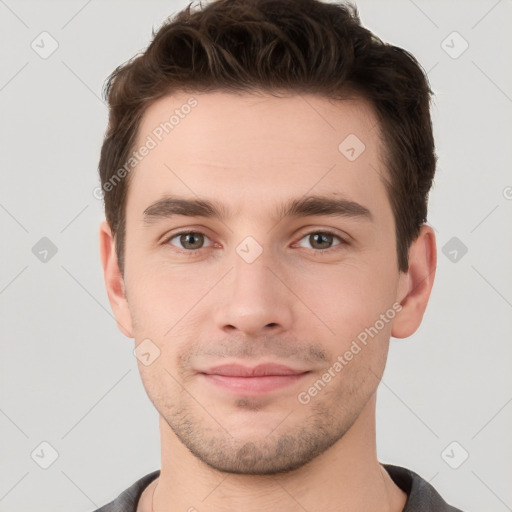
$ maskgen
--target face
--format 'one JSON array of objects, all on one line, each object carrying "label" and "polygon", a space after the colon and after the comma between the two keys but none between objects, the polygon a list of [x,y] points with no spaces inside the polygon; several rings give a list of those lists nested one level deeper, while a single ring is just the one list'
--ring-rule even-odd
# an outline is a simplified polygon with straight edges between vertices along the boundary
[{"label": "face", "polygon": [[[403,292],[402,274],[398,271],[394,218],[382,178],[385,172],[377,121],[370,107],[361,100],[332,101],[312,95],[278,98],[267,95],[239,95],[218,92],[202,94],[173,94],[154,103],[146,112],[139,131],[137,147],[150,147],[131,174],[127,200],[124,286],[128,311],[122,322],[146,355],[138,363],[145,390],[170,430],[194,455],[213,468],[236,473],[267,474],[300,468],[340,440],[351,427],[374,394],[384,368],[391,331]],[[176,110],[180,113],[171,128],[164,124]]]}]

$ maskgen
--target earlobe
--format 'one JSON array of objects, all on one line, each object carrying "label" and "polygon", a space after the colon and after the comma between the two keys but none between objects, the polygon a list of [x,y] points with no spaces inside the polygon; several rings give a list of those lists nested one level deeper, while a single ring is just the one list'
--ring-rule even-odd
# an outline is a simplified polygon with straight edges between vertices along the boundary
[{"label": "earlobe", "polygon": [[423,225],[416,240],[412,242],[409,252],[409,265],[408,272],[401,273],[397,301],[401,303],[402,308],[395,318],[393,324],[391,335],[396,338],[405,338],[412,335],[418,328],[421,322],[428,303],[434,280],[437,263],[437,251],[434,231],[429,225]]},{"label": "earlobe", "polygon": [[129,338],[133,338],[133,328],[131,315],[126,297],[125,290],[124,279],[119,268],[113,235],[109,225],[105,220],[100,224],[99,235],[100,256],[104,274],[104,278],[106,289],[110,304],[116,320],[119,330]]}]

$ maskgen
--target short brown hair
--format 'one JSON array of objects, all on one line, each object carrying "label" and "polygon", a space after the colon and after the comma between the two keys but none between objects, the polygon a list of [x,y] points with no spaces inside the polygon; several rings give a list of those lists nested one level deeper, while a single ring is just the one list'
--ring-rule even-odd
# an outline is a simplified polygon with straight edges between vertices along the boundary
[{"label": "short brown hair", "polygon": [[430,114],[430,89],[427,77],[417,60],[405,50],[383,42],[361,24],[356,6],[344,3],[325,3],[319,0],[216,0],[197,10],[190,4],[176,15],[168,19],[155,35],[146,51],[115,69],[106,82],[104,93],[110,108],[109,122],[101,151],[99,170],[104,196],[106,218],[114,234],[119,265],[122,272],[124,267],[125,207],[130,175],[109,187],[105,186],[128,159],[135,143],[140,122],[147,108],[159,98],[178,90],[204,92],[212,91],[245,92],[253,91],[313,93],[332,99],[341,99],[351,92],[369,101],[376,112],[384,142],[383,156],[390,179],[384,178],[395,221],[399,270],[406,271],[408,267],[408,249],[417,236],[421,225],[426,222],[428,197],[435,171],[436,159]]}]

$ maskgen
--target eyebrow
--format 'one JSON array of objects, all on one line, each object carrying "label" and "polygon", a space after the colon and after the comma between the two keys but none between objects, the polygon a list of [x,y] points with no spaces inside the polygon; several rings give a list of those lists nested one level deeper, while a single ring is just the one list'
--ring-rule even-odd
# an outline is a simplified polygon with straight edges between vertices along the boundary
[{"label": "eyebrow", "polygon": [[[360,218],[370,220],[374,219],[369,209],[359,203],[348,200],[315,195],[291,200],[279,206],[276,211],[277,218],[281,219],[286,217],[297,218],[309,216],[327,216]],[[223,204],[218,202],[204,199],[187,199],[171,196],[167,196],[157,200],[143,211],[144,223],[148,224],[175,216],[214,218],[222,221],[230,218],[230,214]]]}]

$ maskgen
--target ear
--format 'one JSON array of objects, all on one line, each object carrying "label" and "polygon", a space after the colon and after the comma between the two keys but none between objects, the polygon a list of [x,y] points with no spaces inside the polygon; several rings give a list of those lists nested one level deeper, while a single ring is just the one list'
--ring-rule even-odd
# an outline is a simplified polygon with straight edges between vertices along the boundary
[{"label": "ear", "polygon": [[111,307],[115,317],[119,330],[129,338],[133,337],[133,330],[132,319],[125,293],[124,279],[120,271],[117,258],[114,239],[109,225],[105,220],[100,224],[99,234],[100,256],[103,269],[106,289]]},{"label": "ear", "polygon": [[405,338],[411,336],[418,328],[421,323],[431,292],[434,280],[437,263],[437,251],[434,231],[429,225],[423,225],[416,240],[411,245],[409,251],[409,267],[407,271],[400,273],[397,299],[400,303],[402,308],[393,321],[391,335],[396,338]]}]

